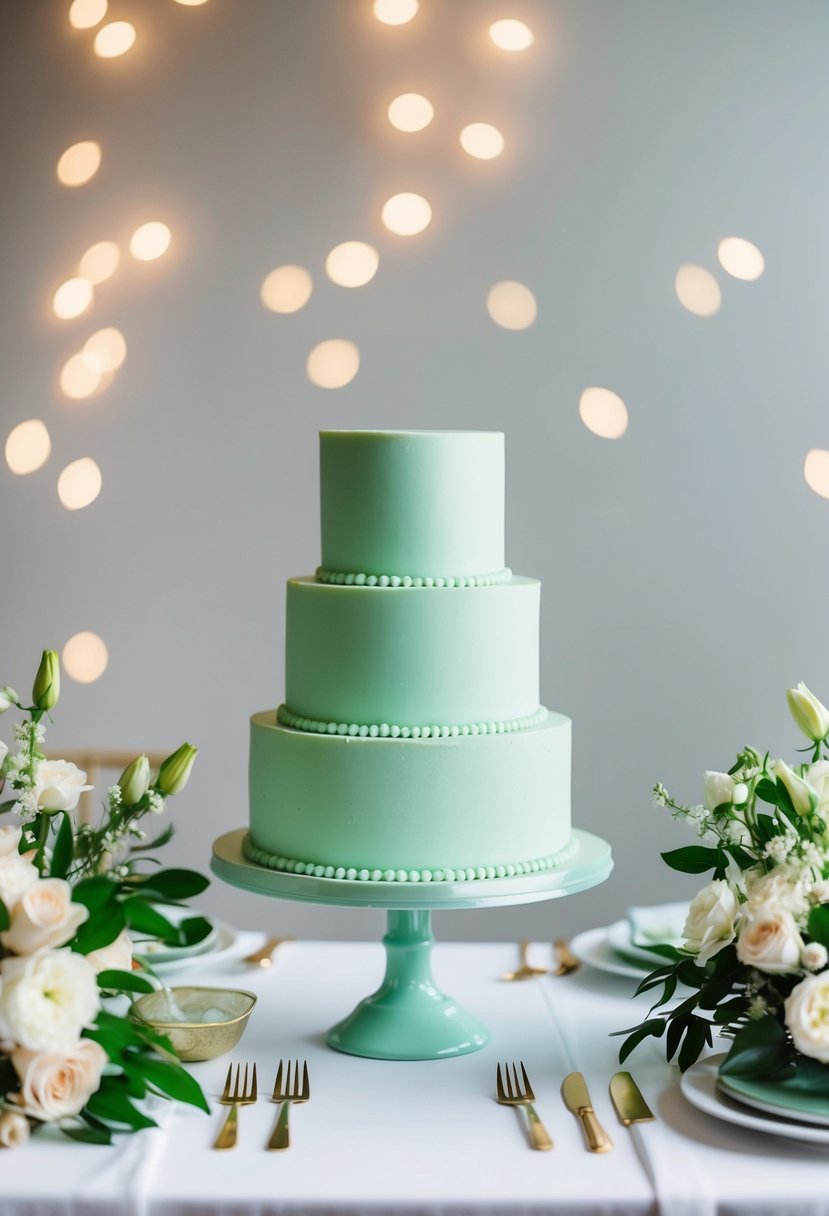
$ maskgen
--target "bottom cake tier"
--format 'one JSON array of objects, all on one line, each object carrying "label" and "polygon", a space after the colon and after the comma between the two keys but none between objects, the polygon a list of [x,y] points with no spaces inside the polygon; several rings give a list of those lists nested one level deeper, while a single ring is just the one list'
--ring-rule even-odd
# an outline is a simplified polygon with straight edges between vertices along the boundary
[{"label": "bottom cake tier", "polygon": [[275,869],[335,878],[399,881],[429,881],[501,877],[541,871],[558,865],[571,833],[570,798],[571,723],[568,717],[550,712],[539,723],[526,729],[493,734],[420,738],[383,738],[314,733],[281,725],[274,710],[252,716],[250,754],[250,835],[245,849],[252,860]]}]

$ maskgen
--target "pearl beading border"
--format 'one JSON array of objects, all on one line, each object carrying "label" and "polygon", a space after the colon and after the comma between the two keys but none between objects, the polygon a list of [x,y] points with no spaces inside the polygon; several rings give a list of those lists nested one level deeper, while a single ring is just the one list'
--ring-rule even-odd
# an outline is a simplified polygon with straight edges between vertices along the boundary
[{"label": "pearl beading border", "polygon": [[547,872],[561,867],[573,856],[578,846],[573,838],[558,852],[528,861],[475,867],[454,867],[411,869],[413,870],[338,866],[299,861],[270,853],[254,844],[249,833],[243,839],[242,852],[248,860],[272,870],[327,879],[365,882],[430,883],[475,881],[509,878]]},{"label": "pearl beading border", "polygon": [[394,588],[455,588],[487,586],[505,583],[512,579],[512,572],[508,567],[496,572],[478,575],[443,576],[433,577],[386,575],[335,572],[319,566],[315,574],[317,581],[325,584],[367,586],[371,587]]},{"label": "pearl beading border", "polygon": [[309,733],[353,737],[421,739],[500,734],[526,730],[541,724],[547,719],[546,707],[540,707],[533,714],[513,719],[448,726],[444,725],[406,726],[385,723],[368,725],[364,724],[329,722],[312,719],[295,714],[283,704],[277,710],[277,721],[283,726]]}]

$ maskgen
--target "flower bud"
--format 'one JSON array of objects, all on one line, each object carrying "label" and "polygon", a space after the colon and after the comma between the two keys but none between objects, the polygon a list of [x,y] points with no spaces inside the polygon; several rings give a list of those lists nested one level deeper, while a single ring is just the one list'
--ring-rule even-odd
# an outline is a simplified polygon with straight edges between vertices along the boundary
[{"label": "flower bud", "polygon": [[150,765],[146,755],[141,755],[132,761],[125,769],[118,780],[117,784],[120,790],[122,803],[126,806],[134,806],[143,798],[149,788],[150,778]]},{"label": "flower bud", "polygon": [[0,714],[4,713],[12,706],[18,704],[18,697],[16,692],[10,686],[5,686],[0,689]]},{"label": "flower bud", "polygon": [[787,702],[794,721],[805,736],[815,742],[822,741],[829,733],[829,710],[810,691],[801,680],[796,689],[787,690]]},{"label": "flower bud", "polygon": [[789,793],[794,810],[800,815],[807,815],[817,804],[817,794],[808,783],[799,776],[782,760],[777,760],[772,764],[771,769],[777,780],[783,784]]},{"label": "flower bud", "polygon": [[29,1121],[22,1112],[7,1109],[0,1112],[0,1147],[6,1148],[20,1146],[28,1140],[30,1132]]},{"label": "flower bud", "polygon": [[58,702],[60,691],[60,675],[59,660],[57,652],[53,650],[44,650],[41,662],[33,685],[32,698],[34,706],[37,710],[46,711],[51,710]]},{"label": "flower bud", "polygon": [[735,782],[729,774],[716,771],[706,771],[704,775],[704,800],[707,810],[712,811],[719,805],[732,803],[734,800]]},{"label": "flower bud", "polygon": [[177,794],[184,788],[189,778],[193,764],[198,753],[198,749],[185,742],[162,763],[156,784],[161,793],[166,796]]}]

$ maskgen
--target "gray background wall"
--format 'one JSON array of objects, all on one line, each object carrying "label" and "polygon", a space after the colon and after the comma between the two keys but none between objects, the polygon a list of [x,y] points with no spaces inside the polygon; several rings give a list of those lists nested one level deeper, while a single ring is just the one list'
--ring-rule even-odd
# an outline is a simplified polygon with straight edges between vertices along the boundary
[{"label": "gray background wall", "polygon": [[[649,797],[655,778],[696,802],[703,768],[726,766],[745,741],[789,755],[798,744],[783,690],[801,678],[828,698],[826,503],[804,483],[807,450],[829,446],[826,388],[828,6],[801,0],[424,0],[416,20],[396,29],[377,23],[366,0],[215,0],[193,9],[165,0],[111,0],[110,17],[136,23],[138,43],[122,59],[98,61],[57,0],[0,5],[3,176],[0,380],[3,432],[30,416],[46,420],[54,446],[46,468],[23,478],[0,466],[0,681],[27,687],[41,650],[89,628],[107,641],[110,667],[96,684],[65,683],[51,748],[91,745],[170,749],[187,737],[202,749],[189,789],[170,806],[178,832],[168,860],[207,868],[212,838],[246,819],[247,716],[282,699],[283,580],[318,563],[317,431],[323,427],[503,428],[508,448],[508,561],[543,580],[543,699],[574,718],[574,819],[611,840],[617,869],[604,887],[556,904],[439,916],[442,937],[544,938],[618,917],[627,905],[694,890],[662,866],[657,853],[688,838]],[[94,240],[125,238],[148,218],[168,222],[174,244],[158,263],[124,262],[86,317],[58,322],[49,309],[51,294]],[[203,905],[236,922],[312,936],[376,936],[381,914],[267,904],[214,882]],[[61,364],[100,325],[117,325],[127,337],[128,359],[109,390],[85,402],[68,403],[57,386]],[[357,342],[363,365],[351,385],[333,393],[310,385],[303,370],[308,350],[329,336]],[[258,287],[270,268],[295,261],[312,270],[316,291],[303,311],[281,318],[262,309]],[[324,279],[324,254],[344,239],[367,239],[381,251],[380,270],[371,285],[349,292]],[[524,281],[538,298],[538,322],[520,334],[496,328],[483,306],[488,287],[502,278]],[[591,383],[614,388],[628,403],[630,428],[619,442],[596,438],[578,419],[579,393]],[[682,309],[672,287],[681,262],[707,265],[723,287],[721,312],[703,320]],[[54,492],[60,468],[84,454],[100,463],[104,490],[87,510],[66,512]],[[393,238],[378,221],[384,199],[414,189],[431,200],[435,220],[420,237]],[[751,238],[766,255],[767,271],[755,284],[733,280],[716,265],[717,241],[731,234]],[[84,137],[101,141],[103,166],[88,186],[68,191],[54,177],[63,148]],[[437,118],[418,136],[392,131],[384,108],[398,92],[429,95]],[[508,144],[498,161],[474,162],[457,147],[459,127],[479,118],[500,127]],[[523,17],[537,34],[531,51],[510,57],[486,45],[486,26],[498,16]]]}]

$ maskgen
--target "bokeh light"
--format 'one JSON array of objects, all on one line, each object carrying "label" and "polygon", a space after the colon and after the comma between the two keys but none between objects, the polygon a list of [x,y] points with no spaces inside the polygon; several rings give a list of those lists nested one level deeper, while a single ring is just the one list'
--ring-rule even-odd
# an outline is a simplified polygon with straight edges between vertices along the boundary
[{"label": "bokeh light", "polygon": [[83,255],[78,266],[80,275],[94,285],[98,285],[112,276],[120,263],[120,253],[118,245],[114,241],[105,240],[96,243],[89,247]]},{"label": "bokeh light", "polygon": [[487,123],[477,122],[465,126],[460,133],[460,143],[464,150],[471,156],[477,159],[492,159],[500,155],[504,147],[504,137],[498,129]]},{"label": "bokeh light", "polygon": [[67,187],[77,187],[86,183],[96,174],[101,162],[101,146],[95,141],[80,141],[66,149],[59,158],[56,168],[58,180]]},{"label": "bokeh light", "polygon": [[68,15],[70,24],[77,29],[89,29],[100,23],[106,14],[108,5],[107,0],[73,0]]},{"label": "bokeh light", "polygon": [[309,380],[317,386],[328,389],[340,388],[346,385],[356,376],[360,363],[359,350],[353,342],[343,339],[329,339],[320,343],[312,349],[307,360],[306,369]]},{"label": "bokeh light", "polygon": [[678,269],[675,281],[675,290],[680,303],[692,314],[702,317],[709,317],[717,313],[721,304],[721,293],[719,285],[714,276],[704,267],[693,264],[683,264]]},{"label": "bokeh light", "polygon": [[626,405],[620,396],[612,390],[601,387],[588,387],[582,392],[579,403],[579,414],[584,425],[597,436],[608,439],[617,439],[626,432],[628,424],[628,413]]},{"label": "bokeh light", "polygon": [[122,333],[116,327],[106,327],[95,332],[84,345],[82,353],[85,361],[95,372],[112,372],[118,369],[123,363],[127,352],[126,342]]},{"label": "bokeh light", "polygon": [[92,458],[85,457],[68,464],[60,474],[57,485],[58,496],[63,506],[68,510],[78,510],[90,505],[99,495],[103,483],[100,468]]},{"label": "bokeh light", "polygon": [[128,21],[116,21],[103,26],[96,35],[93,46],[94,51],[97,56],[103,58],[115,58],[127,52],[133,45],[136,39],[135,27]]},{"label": "bokeh light", "polygon": [[807,485],[816,493],[822,497],[829,498],[829,451],[818,449],[813,449],[808,452],[804,462],[804,474]]},{"label": "bokeh light", "polygon": [[60,387],[65,396],[74,400],[84,399],[96,392],[102,382],[102,369],[96,365],[81,351],[71,356],[64,365],[60,374]]},{"label": "bokeh light", "polygon": [[207,2],[207,0],[177,0],[178,3],[185,6],[199,6]]},{"label": "bokeh light", "polygon": [[309,301],[313,288],[313,282],[309,271],[303,266],[288,264],[276,268],[267,275],[260,288],[260,295],[263,305],[270,310],[282,314],[292,313],[302,308]]},{"label": "bokeh light", "polygon": [[108,653],[106,645],[100,636],[93,632],[85,631],[75,635],[66,642],[62,654],[62,664],[67,675],[77,682],[85,684],[94,682],[102,676],[108,666]]},{"label": "bokeh light", "polygon": [[384,24],[393,25],[405,24],[412,20],[419,10],[419,0],[374,0],[373,7],[374,16]]},{"label": "bokeh light", "polygon": [[5,456],[9,469],[16,474],[23,475],[36,471],[46,463],[51,453],[51,440],[45,424],[39,419],[30,419],[16,425],[8,435],[5,446]]},{"label": "bokeh light", "polygon": [[94,297],[94,291],[91,282],[85,278],[77,277],[66,281],[58,288],[53,297],[52,305],[55,315],[62,319],[72,319],[84,313],[92,304]]},{"label": "bokeh light", "polygon": [[357,241],[349,241],[336,246],[327,256],[325,266],[329,278],[338,285],[351,288],[363,286],[373,278],[379,266],[379,254],[375,248],[365,243]]},{"label": "bokeh light", "polygon": [[489,28],[489,35],[493,43],[500,49],[512,52],[516,52],[524,50],[531,46],[534,40],[533,31],[523,22],[516,19],[502,19],[493,23]]},{"label": "bokeh light", "polygon": [[405,93],[395,98],[390,104],[387,112],[390,123],[399,130],[405,132],[418,132],[430,124],[434,116],[434,108],[429,100],[425,96],[415,93]]},{"label": "bokeh light", "polygon": [[732,276],[744,281],[753,281],[761,276],[765,268],[764,256],[758,247],[746,239],[737,237],[728,237],[720,241],[718,248],[718,256],[721,266]]},{"label": "bokeh light", "polygon": [[131,255],[138,260],[145,261],[155,260],[163,255],[169,247],[171,242],[171,232],[167,225],[159,221],[151,221],[142,225],[134,231],[130,239],[129,247]]},{"label": "bokeh light", "polygon": [[488,293],[486,303],[487,310],[492,320],[501,327],[512,330],[522,330],[531,326],[537,317],[537,303],[531,290],[525,285],[516,281],[503,281],[494,285]]},{"label": "bokeh light", "polygon": [[388,230],[398,235],[415,235],[424,230],[430,223],[432,216],[431,207],[427,200],[418,194],[405,192],[393,196],[387,200],[382,209],[381,216],[383,223]]}]

